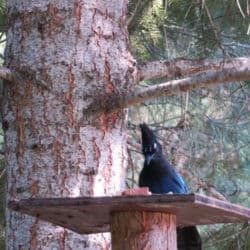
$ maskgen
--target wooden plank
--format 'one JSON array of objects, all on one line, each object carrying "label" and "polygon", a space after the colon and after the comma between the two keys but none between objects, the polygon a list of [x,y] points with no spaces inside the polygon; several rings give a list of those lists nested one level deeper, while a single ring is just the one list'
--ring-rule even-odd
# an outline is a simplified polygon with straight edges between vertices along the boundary
[{"label": "wooden plank", "polygon": [[86,234],[91,233],[105,232],[110,231],[111,213],[122,211],[138,211],[159,212],[170,213],[177,216],[177,226],[200,225],[204,224],[233,223],[244,222],[250,220],[250,209],[219,200],[206,196],[198,194],[186,194],[182,195],[173,195],[125,196],[103,197],[58,198],[30,199],[25,199],[18,201],[9,202],[9,208],[18,211],[28,214],[67,228],[77,232]]}]

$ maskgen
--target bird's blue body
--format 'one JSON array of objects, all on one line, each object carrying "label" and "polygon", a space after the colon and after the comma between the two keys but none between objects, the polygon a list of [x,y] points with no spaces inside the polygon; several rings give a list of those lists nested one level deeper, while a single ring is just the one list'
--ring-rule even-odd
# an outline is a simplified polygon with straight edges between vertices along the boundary
[{"label": "bird's blue body", "polygon": [[163,156],[159,156],[161,157],[155,157],[157,158],[151,160],[149,164],[148,165],[145,161],[143,169],[141,172],[139,180],[139,186],[145,186],[149,187],[149,188],[152,193],[159,194],[172,192],[173,193],[180,194],[187,193],[187,189],[185,184],[182,178],[179,174],[177,174],[173,168]]}]

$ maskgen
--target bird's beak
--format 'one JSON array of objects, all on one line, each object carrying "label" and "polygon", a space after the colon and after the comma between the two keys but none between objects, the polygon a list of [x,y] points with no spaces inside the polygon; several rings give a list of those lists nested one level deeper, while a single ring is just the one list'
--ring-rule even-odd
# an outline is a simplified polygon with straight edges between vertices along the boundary
[{"label": "bird's beak", "polygon": [[149,165],[153,157],[153,155],[147,155],[145,156],[145,160],[147,164],[148,165]]}]

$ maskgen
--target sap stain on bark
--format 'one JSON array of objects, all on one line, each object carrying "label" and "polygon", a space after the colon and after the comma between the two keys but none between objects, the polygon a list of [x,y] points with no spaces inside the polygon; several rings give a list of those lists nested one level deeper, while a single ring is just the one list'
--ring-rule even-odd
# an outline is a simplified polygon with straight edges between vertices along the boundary
[{"label": "sap stain on bark", "polygon": [[48,32],[49,36],[53,34],[57,29],[58,31],[58,26],[59,28],[61,24],[62,25],[63,22],[61,18],[58,14],[58,10],[57,7],[56,7],[51,4],[49,4],[48,7],[47,11],[49,20],[49,27]]},{"label": "sap stain on bark", "polygon": [[23,164],[24,146],[24,124],[22,114],[22,105],[19,103],[17,106],[16,114],[17,128],[17,132],[18,136],[17,137],[18,141],[17,148],[17,153],[18,169],[20,176],[23,172]]},{"label": "sap stain on bark", "polygon": [[29,230],[31,237],[30,244],[31,244],[30,248],[31,246],[31,249],[37,249],[37,225],[39,220],[37,217],[31,226]]},{"label": "sap stain on bark", "polygon": [[21,47],[21,50],[23,50],[25,43],[25,39],[27,35],[29,27],[29,13],[25,11],[25,12],[22,13],[21,18],[22,22],[21,33],[21,39],[20,43]]},{"label": "sap stain on bark", "polygon": [[76,35],[75,37],[76,41],[74,47],[75,47],[75,51],[76,53],[78,41],[80,36],[81,30],[80,26],[81,22],[81,12],[82,6],[81,8],[80,2],[79,4],[78,2],[74,4],[74,16],[76,20],[75,23],[75,31]]},{"label": "sap stain on bark", "polygon": [[72,127],[74,122],[73,110],[74,110],[72,98],[72,91],[74,90],[75,86],[74,80],[74,76],[72,72],[72,67],[73,66],[69,65],[68,70],[68,76],[69,86],[68,90],[65,95],[66,106],[66,110],[67,116],[69,127]]},{"label": "sap stain on bark", "polygon": [[94,155],[93,155],[95,163],[96,163],[96,166],[99,166],[100,152],[100,150],[97,143],[96,142],[96,137],[92,137],[92,144]]}]

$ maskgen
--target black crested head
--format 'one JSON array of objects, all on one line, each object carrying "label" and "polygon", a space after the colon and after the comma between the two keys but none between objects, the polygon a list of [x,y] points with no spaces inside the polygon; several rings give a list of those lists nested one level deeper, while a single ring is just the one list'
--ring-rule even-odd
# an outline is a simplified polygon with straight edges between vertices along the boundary
[{"label": "black crested head", "polygon": [[151,129],[144,123],[142,124],[140,124],[141,133],[142,139],[142,147],[149,146],[147,145],[152,145],[157,141],[156,138],[156,137]]},{"label": "black crested head", "polygon": [[[144,123],[140,125],[142,140],[142,151],[145,157],[146,156],[152,156],[150,157],[146,157],[146,159],[149,165],[150,161],[154,158],[152,157],[155,156],[160,153],[160,154],[162,153],[162,149],[156,138],[156,137],[151,129]],[[150,160],[147,160],[148,159]]]}]

